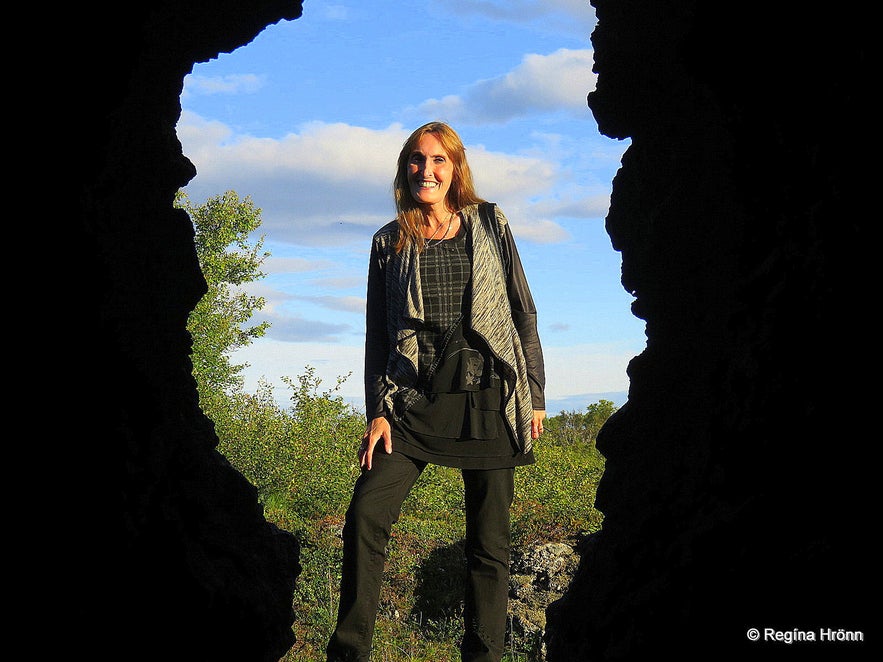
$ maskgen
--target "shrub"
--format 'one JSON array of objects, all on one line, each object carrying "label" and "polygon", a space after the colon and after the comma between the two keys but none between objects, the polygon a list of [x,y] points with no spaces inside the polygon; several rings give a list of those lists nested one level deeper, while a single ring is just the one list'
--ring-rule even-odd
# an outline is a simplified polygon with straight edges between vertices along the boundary
[{"label": "shrub", "polygon": [[590,446],[594,446],[598,433],[605,422],[617,409],[612,401],[602,399],[595,403],[588,405],[585,412],[569,411],[562,411],[557,415],[549,418],[544,427],[547,433],[554,438],[556,444],[563,445],[586,444]]}]

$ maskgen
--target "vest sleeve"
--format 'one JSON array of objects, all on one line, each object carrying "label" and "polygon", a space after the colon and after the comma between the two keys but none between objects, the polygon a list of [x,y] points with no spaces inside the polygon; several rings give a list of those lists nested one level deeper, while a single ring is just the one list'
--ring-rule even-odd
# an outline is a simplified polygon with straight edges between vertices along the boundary
[{"label": "vest sleeve", "polygon": [[366,417],[368,421],[387,414],[384,405],[384,396],[386,392],[386,380],[385,376],[389,354],[389,342],[387,326],[387,309],[385,275],[385,265],[378,242],[373,241],[368,271],[366,306],[366,326],[364,368],[364,376]]},{"label": "vest sleeve", "polygon": [[512,233],[507,223],[501,226],[502,236],[502,248],[507,268],[507,291],[515,327],[520,339],[525,358],[533,410],[545,410],[545,378],[543,354],[537,327],[537,312]]}]

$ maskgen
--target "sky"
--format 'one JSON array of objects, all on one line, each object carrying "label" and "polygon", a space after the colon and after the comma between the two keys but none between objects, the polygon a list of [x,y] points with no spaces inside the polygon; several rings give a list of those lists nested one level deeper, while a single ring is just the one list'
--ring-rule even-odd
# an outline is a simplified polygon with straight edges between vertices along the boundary
[{"label": "sky", "polygon": [[231,189],[261,209],[263,246],[271,255],[261,269],[268,275],[248,287],[268,302],[254,318],[272,323],[265,337],[232,354],[232,362],[244,364],[245,389],[253,393],[261,379],[271,384],[280,402],[286,405],[289,392],[281,378],[297,378],[311,368],[322,382],[320,390],[332,390],[345,378],[337,393],[357,407],[363,407],[362,373],[367,262],[372,234],[396,215],[391,192],[397,156],[408,134],[429,120],[447,121],[462,137],[479,196],[498,204],[509,220],[537,308],[546,368],[547,412],[580,411],[602,398],[623,405],[628,389],[627,363],[645,348],[644,323],[631,313],[632,296],[621,287],[621,260],[604,228],[613,179],[629,142],[602,137],[585,99],[595,84],[590,36],[596,19],[588,0],[452,0],[442,3],[376,0],[366,3],[305,0],[302,18],[266,27],[250,44],[205,63],[197,63],[185,79],[177,134],[198,175],[184,188],[194,205]]}]

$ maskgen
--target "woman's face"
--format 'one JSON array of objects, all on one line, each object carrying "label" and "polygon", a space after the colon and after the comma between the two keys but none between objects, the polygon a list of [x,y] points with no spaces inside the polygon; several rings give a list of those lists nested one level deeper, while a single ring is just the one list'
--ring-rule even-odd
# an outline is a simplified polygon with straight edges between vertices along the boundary
[{"label": "woman's face", "polygon": [[454,171],[454,164],[434,134],[428,133],[423,135],[409,157],[408,164],[408,178],[411,195],[421,205],[435,206],[440,205],[444,208],[446,198],[452,182]]}]

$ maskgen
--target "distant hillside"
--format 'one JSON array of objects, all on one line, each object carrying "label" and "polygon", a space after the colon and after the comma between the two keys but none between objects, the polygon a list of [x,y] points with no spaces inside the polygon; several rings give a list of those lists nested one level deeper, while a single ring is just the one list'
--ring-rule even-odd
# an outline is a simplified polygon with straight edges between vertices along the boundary
[{"label": "distant hillside", "polygon": [[595,403],[601,400],[608,400],[613,402],[616,407],[621,407],[627,400],[629,393],[625,392],[614,392],[581,394],[570,396],[563,398],[547,399],[546,406],[547,415],[552,416],[564,411],[584,411],[588,405]]}]

